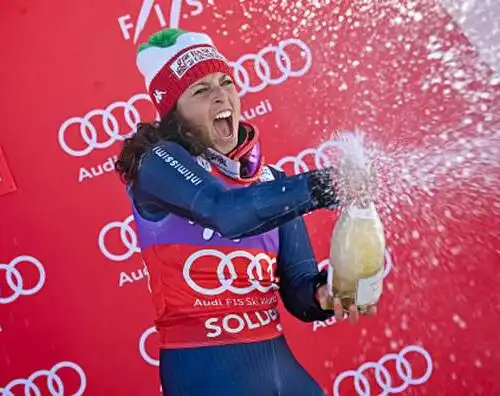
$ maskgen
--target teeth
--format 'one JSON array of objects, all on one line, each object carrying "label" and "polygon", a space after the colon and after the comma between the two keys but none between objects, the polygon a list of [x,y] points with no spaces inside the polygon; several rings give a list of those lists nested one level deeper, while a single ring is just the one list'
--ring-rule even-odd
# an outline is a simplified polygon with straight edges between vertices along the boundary
[{"label": "teeth", "polygon": [[229,111],[223,111],[217,114],[215,118],[216,119],[222,119],[229,118],[231,115],[231,111],[227,110]]}]

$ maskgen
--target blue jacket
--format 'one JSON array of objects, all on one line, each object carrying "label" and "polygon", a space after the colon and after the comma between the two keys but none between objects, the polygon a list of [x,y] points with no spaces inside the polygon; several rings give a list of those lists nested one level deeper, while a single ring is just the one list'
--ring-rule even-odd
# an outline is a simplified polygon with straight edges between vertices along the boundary
[{"label": "blue jacket", "polygon": [[308,181],[309,174],[287,176],[282,172],[272,168],[276,180],[264,182],[241,188],[227,188],[219,179],[203,169],[191,155],[181,146],[174,142],[164,142],[142,157],[137,180],[130,190],[134,203],[141,216],[149,220],[158,221],[172,213],[219,232],[222,236],[233,239],[251,236],[279,227],[279,251],[277,260],[280,283],[279,293],[287,310],[298,319],[305,321],[324,320],[332,316],[334,312],[322,310],[316,300],[315,293],[318,285],[326,283],[326,272],[318,272],[317,264],[302,215],[318,208],[311,195]]}]

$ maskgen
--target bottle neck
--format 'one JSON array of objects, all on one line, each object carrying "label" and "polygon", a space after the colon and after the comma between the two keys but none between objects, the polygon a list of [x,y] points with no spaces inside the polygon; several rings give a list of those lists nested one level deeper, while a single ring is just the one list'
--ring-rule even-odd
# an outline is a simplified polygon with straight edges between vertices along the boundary
[{"label": "bottle neck", "polygon": [[346,209],[347,213],[353,218],[368,219],[373,219],[377,217],[377,213],[376,208],[373,202],[369,202],[363,205],[358,203],[349,205]]}]

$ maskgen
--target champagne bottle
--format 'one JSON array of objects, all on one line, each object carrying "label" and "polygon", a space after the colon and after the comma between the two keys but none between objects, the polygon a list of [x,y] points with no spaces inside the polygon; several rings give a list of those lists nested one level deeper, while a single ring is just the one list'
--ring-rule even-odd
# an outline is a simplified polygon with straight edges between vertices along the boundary
[{"label": "champagne bottle", "polygon": [[364,312],[368,306],[377,303],[382,294],[385,245],[385,239],[383,226],[373,201],[364,201],[363,203],[355,202],[350,203],[343,211],[335,225],[330,244],[330,261],[328,282],[329,290],[332,295],[341,299],[343,308],[347,311],[351,304],[356,304],[360,312]]}]

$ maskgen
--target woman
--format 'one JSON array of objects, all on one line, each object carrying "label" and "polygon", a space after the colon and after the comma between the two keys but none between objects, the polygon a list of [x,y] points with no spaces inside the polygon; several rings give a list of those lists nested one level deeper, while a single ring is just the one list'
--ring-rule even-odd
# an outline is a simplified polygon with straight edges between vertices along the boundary
[{"label": "woman", "polygon": [[[340,321],[343,315],[341,304],[335,300],[334,311],[326,309],[332,306],[328,296],[325,272],[319,272],[301,215],[322,208],[336,208],[337,200],[329,170],[318,170],[291,177],[263,164],[257,130],[247,123],[240,121],[240,101],[231,76],[231,69],[207,35],[167,29],[152,36],[147,43],[139,47],[137,63],[162,121],[151,124],[140,124],[136,134],[125,141],[116,168],[127,185],[133,204],[133,209],[141,251],[149,272],[152,295],[157,314],[156,324],[160,340],[160,375],[164,394],[171,396],[184,395],[259,395],[322,395],[322,390],[294,358],[283,337],[277,310],[277,289],[287,310],[301,321],[324,320],[335,314]],[[357,321],[357,310],[352,306],[350,320]]]}]

